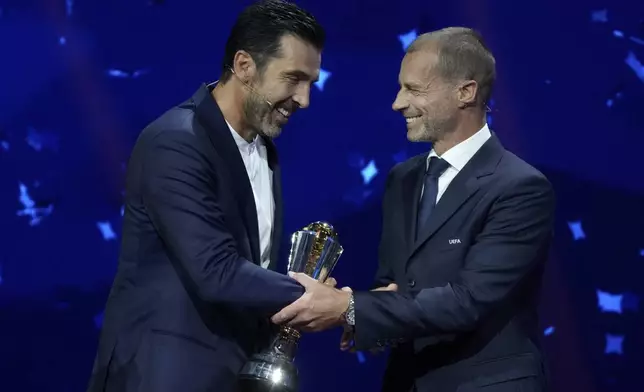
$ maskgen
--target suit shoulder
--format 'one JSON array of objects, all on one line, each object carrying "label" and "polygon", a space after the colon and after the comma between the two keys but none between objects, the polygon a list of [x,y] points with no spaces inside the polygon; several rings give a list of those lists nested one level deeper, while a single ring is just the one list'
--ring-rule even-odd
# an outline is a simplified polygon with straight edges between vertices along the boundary
[{"label": "suit shoulder", "polygon": [[189,156],[201,160],[204,155],[203,147],[196,136],[194,120],[195,120],[194,111],[185,107],[177,106],[170,109],[148,124],[140,133],[134,145],[130,158],[130,163],[149,161],[156,161],[160,154],[165,154],[180,151],[182,156]]},{"label": "suit shoulder", "polygon": [[146,126],[140,133],[135,143],[133,154],[142,149],[148,149],[161,142],[166,142],[181,141],[189,143],[195,139],[194,120],[194,111],[189,108],[179,106],[175,106],[158,117]]},{"label": "suit shoulder", "polygon": [[508,186],[513,186],[527,183],[541,185],[539,186],[551,189],[553,187],[547,177],[542,172],[513,153],[506,150],[501,160],[499,165]]},{"label": "suit shoulder", "polygon": [[182,107],[173,107],[154,120],[142,130],[141,135],[150,138],[158,137],[158,134],[180,132],[194,134],[194,111],[188,108]]}]

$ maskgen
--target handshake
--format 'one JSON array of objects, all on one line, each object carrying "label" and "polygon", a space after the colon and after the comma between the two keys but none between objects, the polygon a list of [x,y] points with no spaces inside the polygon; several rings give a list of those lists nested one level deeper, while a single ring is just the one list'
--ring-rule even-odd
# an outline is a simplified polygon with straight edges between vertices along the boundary
[{"label": "handshake", "polygon": [[[347,323],[346,316],[353,293],[351,287],[336,288],[337,282],[330,276],[325,283],[321,283],[305,274],[289,272],[289,275],[305,288],[305,292],[300,298],[284,308],[272,317],[271,321],[277,325],[288,326],[297,330],[307,332],[317,332],[340,326],[344,327],[340,348],[344,351],[350,349],[353,338],[353,330]],[[393,283],[385,287],[375,289],[374,291],[397,291],[397,285]]]}]

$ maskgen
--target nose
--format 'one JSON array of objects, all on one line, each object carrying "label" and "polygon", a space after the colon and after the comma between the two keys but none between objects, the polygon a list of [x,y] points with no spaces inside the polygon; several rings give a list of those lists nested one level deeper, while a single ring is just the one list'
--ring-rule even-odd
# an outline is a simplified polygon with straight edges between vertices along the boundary
[{"label": "nose", "polygon": [[403,98],[402,90],[399,90],[395,99],[392,105],[392,109],[395,111],[401,111],[407,108],[408,104],[407,100]]},{"label": "nose", "polygon": [[303,84],[301,88],[300,87],[294,96],[293,95],[293,100],[297,103],[300,108],[306,108],[309,106],[310,102],[310,86],[305,84]]}]

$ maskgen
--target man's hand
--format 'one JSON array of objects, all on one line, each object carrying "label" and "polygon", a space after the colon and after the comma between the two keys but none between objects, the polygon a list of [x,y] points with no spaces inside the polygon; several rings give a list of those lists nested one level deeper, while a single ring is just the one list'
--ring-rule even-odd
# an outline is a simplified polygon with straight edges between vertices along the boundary
[{"label": "man's hand", "polygon": [[336,287],[337,283],[337,282],[333,277],[329,277],[325,280],[324,284],[325,284],[331,287]]},{"label": "man's hand", "polygon": [[305,293],[300,298],[277,313],[271,319],[275,324],[286,325],[305,332],[316,332],[335,327],[340,325],[344,322],[343,313],[347,310],[349,302],[350,292],[343,290],[339,290],[329,285],[329,278],[325,284],[320,283],[314,279],[302,273],[289,273],[289,275],[301,284],[305,289]]},{"label": "man's hand", "polygon": [[[354,352],[353,346],[353,342],[354,334],[352,328],[345,326],[341,339],[340,346],[341,351],[347,351]],[[398,287],[396,283],[390,283],[388,286],[384,287],[377,288],[371,291],[397,291]],[[377,354],[384,349],[372,349],[371,352],[373,354]],[[353,291],[348,287],[345,287],[341,290],[351,292]]]}]

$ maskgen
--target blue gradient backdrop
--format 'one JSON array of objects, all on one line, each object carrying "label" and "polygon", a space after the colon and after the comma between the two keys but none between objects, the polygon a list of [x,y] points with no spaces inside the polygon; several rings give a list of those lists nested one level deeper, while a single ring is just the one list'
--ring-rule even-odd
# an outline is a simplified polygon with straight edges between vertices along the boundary
[{"label": "blue gradient backdrop", "polygon": [[[407,1],[310,0],[299,2],[315,14],[328,30],[328,44],[323,56],[324,81],[313,90],[311,108],[298,114],[278,140],[283,170],[287,233],[313,220],[328,220],[337,226],[346,250],[335,274],[340,284],[366,289],[375,272],[380,223],[380,201],[386,173],[397,162],[429,148],[406,142],[404,122],[390,107],[397,90],[397,76],[405,45],[418,33],[456,24],[479,28],[497,57],[499,78],[489,121],[505,145],[541,170],[552,180],[558,195],[556,234],[542,305],[543,339],[556,391],[643,391],[644,339],[642,309],[644,258],[644,2],[632,0],[559,2],[552,0],[521,2],[507,0]],[[115,270],[119,247],[124,167],[139,130],[166,109],[190,96],[200,83],[217,79],[225,40],[235,18],[247,1],[45,0],[0,0],[0,391],[83,392],[91,370],[104,304]],[[304,337],[298,359],[305,391],[377,391],[385,357],[346,355],[338,350],[339,330]]]}]

